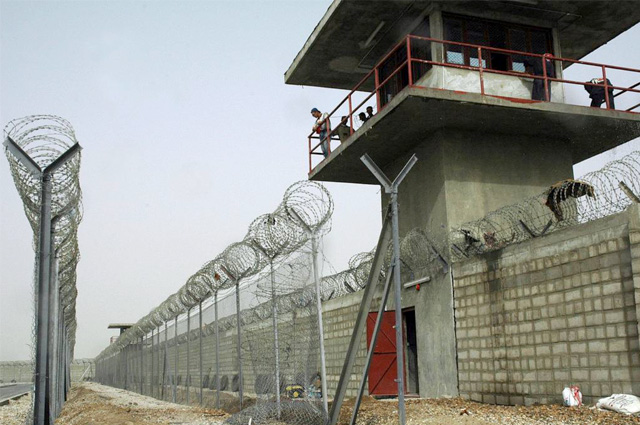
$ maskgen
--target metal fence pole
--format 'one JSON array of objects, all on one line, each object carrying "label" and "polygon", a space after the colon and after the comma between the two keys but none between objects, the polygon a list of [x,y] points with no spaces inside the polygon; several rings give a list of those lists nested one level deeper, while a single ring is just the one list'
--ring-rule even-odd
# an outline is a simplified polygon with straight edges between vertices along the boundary
[{"label": "metal fence pole", "polygon": [[203,355],[202,328],[203,324],[202,313],[202,300],[199,303],[199,378],[200,396],[199,402],[201,406],[203,403]]},{"label": "metal fence pole", "polygon": [[155,382],[157,397],[160,398],[160,372],[161,374],[160,367],[160,331],[161,333],[160,326],[157,328],[156,337],[156,380]]},{"label": "metal fence pole", "polygon": [[[324,343],[323,318],[322,311],[322,302],[320,290],[320,282],[318,264],[318,239],[317,235],[292,207],[288,211],[304,228],[311,239],[312,249],[312,262],[313,276],[315,284],[316,298],[316,310],[319,334],[319,343],[321,363],[321,384],[323,404],[324,413],[328,418],[328,395],[326,373],[326,357]],[[305,385],[309,383],[306,381]]]},{"label": "metal fence pole", "polygon": [[173,392],[172,399],[175,404],[177,400],[177,381],[178,359],[178,331],[177,327],[178,323],[178,316],[176,316],[174,320],[174,351],[175,357],[174,362],[173,385]]},{"label": "metal fence pole", "polygon": [[150,396],[153,397],[155,396],[155,390],[154,386],[155,376],[155,357],[154,355],[155,329],[152,329],[151,334],[151,346],[150,355],[151,359],[150,360],[151,365],[150,384]]},{"label": "metal fence pole", "polygon": [[242,410],[243,400],[243,381],[242,362],[241,341],[242,343],[241,330],[240,305],[240,296],[239,281],[234,279],[235,280],[236,298],[237,332],[237,348],[238,370],[239,384],[238,388],[239,394],[239,404],[240,410]]},{"label": "metal fence pole", "polygon": [[278,336],[277,309],[276,301],[275,280],[275,273],[273,265],[273,260],[271,257],[270,262],[270,273],[272,297],[272,317],[274,337],[275,368],[275,389],[274,389],[276,397],[278,420],[281,416],[280,383],[279,351]]},{"label": "metal fence pole", "polygon": [[[398,187],[418,159],[413,155],[392,183],[388,178],[366,153],[361,158],[362,161],[377,179],[384,188],[386,193],[390,193],[390,199],[392,215],[391,218],[393,250],[395,299],[394,298],[395,316],[396,346],[397,380],[398,388],[398,402],[399,424],[404,425],[406,422],[406,417],[404,395],[404,342],[403,338],[402,305],[401,299],[402,293],[402,288],[400,272],[399,219],[398,221]],[[543,62],[543,69],[546,65]]]},{"label": "metal fence pole", "polygon": [[141,336],[140,339],[140,394],[144,394],[144,336]]},{"label": "metal fence pole", "polygon": [[48,362],[48,380],[47,387],[49,403],[49,423],[54,423],[56,417],[58,412],[58,400],[57,382],[59,378],[59,373],[58,368],[59,358],[62,354],[60,351],[58,330],[59,308],[59,296],[56,261],[54,232],[55,226],[55,219],[52,218],[50,244],[51,242],[50,250],[51,256],[49,266],[50,266],[49,281],[49,329],[48,333],[49,337],[48,346],[49,357]]},{"label": "metal fence pole", "polygon": [[187,370],[185,379],[186,389],[186,404],[189,405],[190,401],[190,359],[191,355],[190,350],[190,343],[191,337],[190,333],[191,329],[191,319],[190,315],[191,307],[187,311],[187,360],[186,364]]},{"label": "metal fence pole", "polygon": [[161,397],[163,401],[164,398],[166,383],[165,377],[167,376],[168,366],[168,323],[169,322],[165,321],[164,328],[164,361],[162,381],[162,386]]},{"label": "metal fence pole", "polygon": [[214,320],[215,326],[215,346],[216,368],[216,408],[220,410],[220,385],[219,350],[219,333],[218,310],[218,295],[217,290],[214,295],[214,312],[215,316]]},{"label": "metal fence pole", "polygon": [[312,251],[313,271],[316,293],[317,315],[319,334],[319,343],[321,362],[321,372],[322,376],[321,383],[323,406],[325,415],[328,416],[328,393],[327,386],[326,363],[323,326],[322,303],[320,291],[320,282],[318,266],[318,245],[317,236],[314,232],[311,239],[312,245]]},{"label": "metal fence pole", "polygon": [[39,253],[38,260],[37,327],[35,380],[34,418],[37,425],[43,425],[49,423],[49,401],[47,397],[47,362],[49,355],[49,307],[50,303],[49,284],[50,277],[51,243],[51,174],[41,174],[41,201],[39,235],[38,251]]}]

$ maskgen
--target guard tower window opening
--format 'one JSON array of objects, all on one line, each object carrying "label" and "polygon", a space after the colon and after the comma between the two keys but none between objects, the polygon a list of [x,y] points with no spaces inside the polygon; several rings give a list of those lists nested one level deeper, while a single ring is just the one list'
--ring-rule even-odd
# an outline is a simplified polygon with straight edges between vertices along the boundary
[{"label": "guard tower window opening", "polygon": [[[546,29],[507,23],[453,15],[446,15],[444,19],[444,40],[468,43],[477,45],[537,54],[552,53],[552,40],[550,30]],[[470,66],[477,66],[481,63],[483,68],[507,71],[525,72],[524,55],[512,54],[505,54],[497,52],[483,51],[482,58],[478,58],[477,49],[453,45],[445,45],[445,60],[449,63]]]},{"label": "guard tower window opening", "polygon": [[[388,80],[379,90],[380,102],[380,106],[384,106],[396,95],[409,84],[408,67],[405,65]],[[378,78],[379,82],[383,82],[393,74],[403,62],[407,61],[407,49],[405,45],[399,45],[378,68]],[[431,60],[431,42],[414,38],[411,42],[411,57]],[[416,81],[430,70],[432,65],[418,62],[412,62],[412,80]],[[422,37],[430,37],[430,32],[429,19],[427,16],[410,34]]]}]

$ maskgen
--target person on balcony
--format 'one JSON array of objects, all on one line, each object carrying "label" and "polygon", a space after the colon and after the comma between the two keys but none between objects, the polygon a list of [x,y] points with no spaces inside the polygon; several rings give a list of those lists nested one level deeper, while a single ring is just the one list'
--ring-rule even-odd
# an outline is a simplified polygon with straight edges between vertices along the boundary
[{"label": "person on balcony", "polygon": [[351,131],[350,127],[347,124],[348,120],[348,116],[342,116],[341,122],[340,123],[337,129],[338,136],[339,138],[341,143],[345,141],[350,135]]},{"label": "person on balcony", "polygon": [[312,128],[312,131],[316,132],[319,136],[321,142],[320,146],[325,159],[328,155],[329,149],[329,142],[327,137],[331,130],[330,127],[330,121],[327,113],[322,113],[316,108],[311,109],[311,114],[316,120],[316,121]]},{"label": "person on balcony", "polygon": [[[552,55],[548,53],[545,53],[542,58],[532,57],[526,57],[524,60],[524,64],[532,69],[534,76],[544,76],[546,71],[546,76],[550,78],[555,78],[556,76],[554,63],[552,59]],[[545,80],[542,78],[535,78],[533,82],[532,95],[532,100],[549,101],[551,100],[551,84],[548,84],[548,94],[549,98],[547,100],[545,89]]]},{"label": "person on balcony", "polygon": [[[586,83],[596,84],[599,86],[589,85],[585,84],[584,88],[589,93],[589,97],[593,100],[592,101],[590,106],[600,108],[604,102],[606,109],[606,101],[604,83],[605,80],[602,78],[594,78]],[[606,83],[608,87],[608,91],[609,109],[615,109],[613,90],[611,81],[608,79],[606,79]]]},{"label": "person on balcony", "polygon": [[361,125],[365,123],[365,122],[369,120],[369,119],[364,112],[360,112],[358,115],[358,117],[360,120],[361,121]]},{"label": "person on balcony", "polygon": [[373,107],[371,106],[367,106],[366,108],[367,118],[370,119],[372,118],[374,114],[373,111]]}]

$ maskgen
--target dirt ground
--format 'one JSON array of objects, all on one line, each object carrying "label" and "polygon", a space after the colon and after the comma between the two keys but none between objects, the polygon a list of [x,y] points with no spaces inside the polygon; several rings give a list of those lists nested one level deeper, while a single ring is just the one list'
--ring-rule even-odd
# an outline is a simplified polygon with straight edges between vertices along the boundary
[{"label": "dirt ground", "polygon": [[24,425],[27,419],[32,403],[31,394],[29,394],[16,399],[11,400],[6,404],[0,407],[0,424],[5,425]]},{"label": "dirt ground", "polygon": [[[492,425],[496,424],[513,425],[607,425],[640,424],[640,417],[631,417],[614,412],[600,411],[594,407],[584,406],[577,408],[571,408],[558,405],[516,406],[500,406],[478,403],[458,398],[452,399],[406,399],[406,425]],[[397,414],[397,400],[377,400],[370,397],[365,397],[360,408],[357,423],[359,425],[389,425],[398,423]],[[353,409],[353,399],[343,405],[339,425],[348,425]]]},{"label": "dirt ground", "polygon": [[[74,386],[60,416],[54,424],[59,425],[221,425],[230,415],[222,411],[194,406],[185,406],[162,401],[135,393],[93,383],[81,383]],[[557,405],[535,406],[497,406],[478,403],[457,398],[453,399],[407,399],[407,425],[491,425],[495,424],[514,425],[609,425],[640,424],[640,417],[631,417],[613,412],[601,411],[589,406],[570,408]],[[381,400],[365,397],[357,421],[357,425],[397,425],[397,400]],[[30,396],[26,396],[0,408],[0,425],[23,425],[27,413],[31,406]],[[344,403],[339,425],[348,425],[353,407],[353,399]]]},{"label": "dirt ground", "polygon": [[60,416],[55,422],[56,425],[165,425],[220,425],[229,415],[222,411],[189,406],[184,406],[158,400],[131,392],[93,383],[85,382],[76,384],[71,390],[69,398],[65,404]]}]

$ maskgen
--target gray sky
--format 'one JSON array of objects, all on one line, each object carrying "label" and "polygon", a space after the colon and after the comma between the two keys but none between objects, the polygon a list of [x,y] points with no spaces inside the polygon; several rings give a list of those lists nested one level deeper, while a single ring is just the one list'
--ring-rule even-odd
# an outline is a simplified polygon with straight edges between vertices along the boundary
[{"label": "gray sky", "polygon": [[[288,185],[307,177],[307,137],[311,124],[310,107],[331,110],[346,93],[342,91],[285,85],[282,76],[331,2],[327,1],[246,1],[118,2],[114,1],[36,2],[0,0],[0,123],[3,127],[9,120],[35,114],[54,114],[70,120],[83,147],[81,177],[85,217],[78,230],[81,259],[78,268],[77,332],[76,357],[93,357],[104,348],[113,332],[106,330],[108,322],[134,322],[182,286],[187,278],[231,243],[242,239],[253,218],[275,209]],[[4,158],[0,158],[0,360],[28,359],[31,330],[33,265],[32,234]],[[344,269],[350,256],[373,247],[381,223],[378,187],[329,183],[335,202],[333,230],[324,242],[325,272]],[[640,37],[638,26],[589,56],[590,60],[640,68],[640,55],[636,42]],[[583,163],[576,170],[577,176],[640,147],[638,140]],[[593,76],[576,69],[574,76],[581,82]],[[586,94],[576,91],[576,100],[587,102]]]}]

